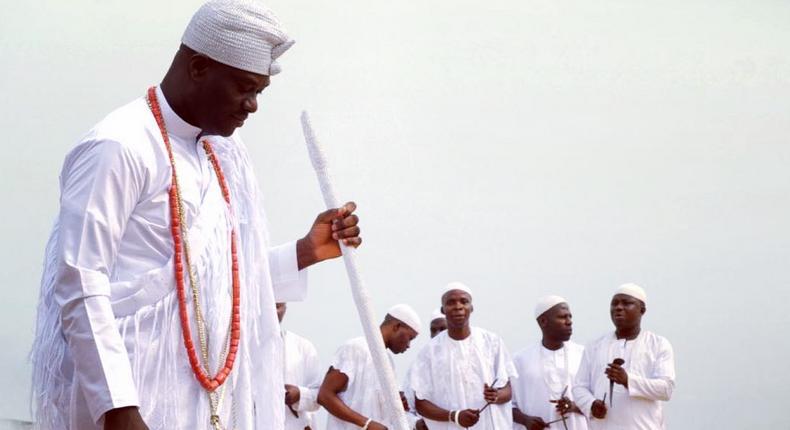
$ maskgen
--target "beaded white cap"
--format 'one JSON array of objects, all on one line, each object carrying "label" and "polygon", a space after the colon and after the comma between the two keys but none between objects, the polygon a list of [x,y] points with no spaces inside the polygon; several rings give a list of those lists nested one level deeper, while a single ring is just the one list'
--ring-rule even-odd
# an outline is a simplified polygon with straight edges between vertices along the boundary
[{"label": "beaded white cap", "polygon": [[182,43],[195,51],[223,64],[243,70],[263,75],[274,75],[280,72],[282,67],[275,60],[294,44],[282,27],[279,20],[270,9],[257,0],[212,0],[202,5],[193,16],[182,37]]}]

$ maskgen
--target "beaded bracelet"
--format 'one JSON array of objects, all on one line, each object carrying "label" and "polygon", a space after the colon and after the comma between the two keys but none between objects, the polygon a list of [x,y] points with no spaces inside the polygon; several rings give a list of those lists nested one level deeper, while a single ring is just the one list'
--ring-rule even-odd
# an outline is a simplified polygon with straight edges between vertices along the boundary
[{"label": "beaded bracelet", "polygon": [[361,430],[368,430],[368,428],[370,424],[373,420],[370,418],[368,418],[368,419],[364,425],[362,428],[361,426]]}]

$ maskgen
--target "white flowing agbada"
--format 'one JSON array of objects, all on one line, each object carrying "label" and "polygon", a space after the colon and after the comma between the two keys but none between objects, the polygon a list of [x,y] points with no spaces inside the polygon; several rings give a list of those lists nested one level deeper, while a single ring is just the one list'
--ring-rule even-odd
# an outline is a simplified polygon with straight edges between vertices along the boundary
[{"label": "white flowing agbada", "polygon": [[[335,354],[330,366],[348,376],[346,390],[338,393],[338,397],[350,408],[360,414],[385,425],[389,428],[395,428],[394,420],[392,420],[392,413],[386,409],[386,400],[380,386],[374,364],[364,337],[358,337],[350,340],[339,347]],[[326,430],[356,430],[360,427],[339,419],[328,413]],[[392,354],[388,352],[387,356],[393,369],[395,368]]]},{"label": "white flowing agbada", "polygon": [[[442,408],[449,410],[478,409],[483,407],[486,403],[483,393],[485,384],[490,384],[496,379],[495,388],[502,387],[517,374],[505,345],[501,338],[495,334],[480,328],[472,327],[470,336],[460,341],[450,338],[446,330],[429,341],[420,352],[413,366],[413,370],[410,375],[410,385],[417,399],[427,400]],[[512,407],[511,402],[497,405],[492,404],[481,413],[479,421],[474,428],[481,430],[495,430],[510,429],[512,425]],[[433,421],[425,418],[425,422],[431,430],[448,430],[457,428],[455,423]]]},{"label": "white flowing agbada", "polygon": [[297,412],[299,417],[295,417],[288,407],[284,410],[285,418],[285,430],[303,430],[308,426],[315,430],[314,419],[314,413],[319,407],[317,400],[318,393],[322,380],[321,370],[316,349],[310,341],[292,332],[284,330],[283,334],[285,365],[284,383],[298,386],[300,394],[300,400],[291,407]]},{"label": "white flowing agbada", "polygon": [[[561,418],[555,409],[556,404],[548,402],[560,398],[563,391],[567,386],[566,398],[574,399],[572,392],[573,381],[580,364],[584,350],[583,346],[570,341],[565,342],[562,348],[555,351],[550,350],[544,347],[541,340],[514,355],[514,363],[518,376],[511,380],[513,395],[513,407],[517,408],[527,415],[540,417],[546,422]],[[568,430],[584,430],[588,429],[586,416],[576,413],[566,414]],[[523,425],[514,423],[513,428],[519,430],[526,429]],[[563,424],[558,424],[560,429]]]},{"label": "white flowing agbada", "polygon": [[[209,429],[209,402],[191,370],[183,344],[175,286],[168,191],[171,185],[171,168],[160,131],[144,98],[140,98],[106,116],[66,157],[60,178],[60,212],[47,247],[38,316],[36,340],[32,351],[34,418],[39,429],[101,429],[104,413],[111,408],[139,405],[142,416],[151,429]],[[224,201],[215,174],[196,139],[201,131],[177,117],[158,88],[156,92],[171,142],[187,220],[191,253],[199,283],[210,346],[211,375],[219,368],[219,357],[227,336],[231,310],[230,227],[235,226],[239,240],[239,260],[241,276],[241,343],[232,373],[226,383],[220,414],[224,424],[235,429],[283,429],[283,374],[280,330],[275,311],[275,301],[299,301],[306,293],[306,271],[298,271],[294,243],[268,250],[262,200],[247,153],[239,136],[209,138],[225,174],[231,194],[232,215]],[[197,333],[190,296],[188,306],[195,346]]]},{"label": "white flowing agbada", "polygon": [[[636,339],[626,342],[622,339],[617,340],[614,332],[608,334],[587,345],[577,374],[573,391],[578,406],[590,419],[590,428],[594,430],[647,430],[666,429],[662,409],[662,401],[670,400],[675,384],[675,371],[673,350],[671,344],[664,338],[643,329]],[[616,383],[613,389],[613,407],[609,407],[605,418],[599,420],[591,416],[590,408],[595,399],[601,399],[609,390],[609,380],[604,373],[606,366],[616,358],[622,358],[626,361],[623,366],[628,374],[628,389]],[[607,408],[610,403],[607,395]]]}]

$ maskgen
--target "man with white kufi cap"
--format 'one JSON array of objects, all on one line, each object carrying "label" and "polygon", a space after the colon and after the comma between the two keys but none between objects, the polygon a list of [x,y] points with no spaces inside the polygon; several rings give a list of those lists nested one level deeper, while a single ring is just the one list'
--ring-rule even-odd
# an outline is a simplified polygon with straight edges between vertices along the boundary
[{"label": "man with white kufi cap", "polygon": [[[326,430],[350,430],[355,429],[380,430],[393,427],[395,412],[384,409],[385,401],[370,352],[364,337],[356,337],[341,345],[336,352],[319,391],[319,402],[329,413]],[[399,304],[390,308],[380,326],[380,330],[385,347],[395,354],[403,353],[408,349],[412,340],[417,337],[421,329],[421,322],[416,312],[409,305]],[[389,354],[390,364],[394,368],[394,362]],[[403,409],[408,409],[405,400]]]},{"label": "man with white kufi cap", "polygon": [[470,325],[470,318],[474,309],[471,289],[460,282],[452,282],[444,288],[441,295],[442,311],[446,318],[448,328],[431,340],[419,353],[410,376],[410,386],[414,390],[417,411],[431,430],[448,430],[460,427],[472,427],[483,430],[497,430],[512,428],[511,379],[517,375],[506,346],[499,336],[489,331]]},{"label": "man with white kufi cap", "polygon": [[259,189],[248,153],[236,129],[259,107],[257,98],[280,68],[277,60],[293,43],[272,12],[258,1],[217,0],[208,2],[196,12],[183,35],[182,42],[161,84],[104,118],[67,154],[60,177],[61,209],[47,247],[35,343],[32,351],[34,420],[41,429],[282,429],[284,408],[282,342],[275,314],[275,302],[305,299],[307,266],[340,255],[338,240],[352,247],[361,244],[353,202],[319,214],[306,237],[279,247],[270,247]]},{"label": "man with white kufi cap", "polygon": [[617,289],[610,302],[610,315],[616,329],[586,346],[573,391],[577,403],[582,412],[590,418],[590,428],[605,430],[647,430],[666,429],[663,413],[662,404],[670,399],[675,386],[675,370],[673,349],[668,339],[641,328],[641,318],[646,313],[647,295],[642,288],[634,284],[625,284]]},{"label": "man with white kufi cap", "polygon": [[[513,388],[513,405],[514,429],[540,430],[549,427],[548,423],[555,422],[550,426],[575,430],[587,430],[587,420],[573,401],[572,382],[580,363],[584,348],[570,340],[572,333],[572,315],[567,301],[560,296],[551,295],[540,298],[536,304],[534,314],[536,321],[542,332],[542,339],[514,355],[514,362],[518,375],[512,382]],[[564,418],[564,428],[559,420]]]}]

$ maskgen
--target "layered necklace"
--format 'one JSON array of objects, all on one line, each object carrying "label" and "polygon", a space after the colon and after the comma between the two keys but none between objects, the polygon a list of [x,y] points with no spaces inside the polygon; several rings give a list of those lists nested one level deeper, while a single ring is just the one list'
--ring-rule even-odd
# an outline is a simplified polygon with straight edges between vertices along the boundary
[{"label": "layered necklace", "polygon": [[[197,278],[191,260],[184,206],[179,186],[174,156],[154,86],[148,89],[146,100],[160,130],[168,155],[172,173],[169,194],[171,221],[171,230],[174,246],[174,263],[176,286],[183,340],[192,371],[199,383],[208,394],[211,413],[210,424],[217,430],[222,430],[219,414],[226,381],[233,368],[240,341],[240,286],[237,250],[237,241],[235,228],[231,229],[232,307],[229,332],[220,361],[224,358],[224,364],[212,378],[209,374],[209,352],[205,321],[200,306]],[[210,143],[205,139],[200,142],[215,173],[226,204],[231,208],[230,195],[225,177],[217,158]],[[193,342],[191,333],[184,277],[185,261],[196,322],[200,352],[203,363],[199,359]],[[220,393],[215,392],[222,385]]]}]

